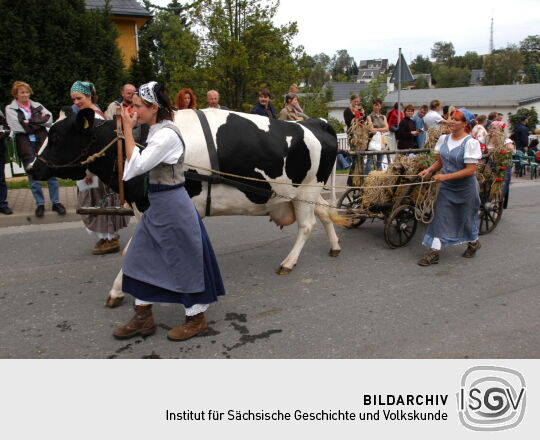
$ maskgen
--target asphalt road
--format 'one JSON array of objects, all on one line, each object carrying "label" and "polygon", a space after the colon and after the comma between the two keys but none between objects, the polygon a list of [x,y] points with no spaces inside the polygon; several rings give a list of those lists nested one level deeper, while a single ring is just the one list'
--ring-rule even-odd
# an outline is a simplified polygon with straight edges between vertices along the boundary
[{"label": "asphalt road", "polygon": [[[212,328],[207,335],[176,343],[166,340],[166,330],[183,322],[183,312],[178,306],[158,304],[154,309],[159,331],[152,337],[118,341],[110,336],[114,327],[128,321],[132,314],[130,301],[116,309],[104,308],[103,302],[121,263],[119,255],[93,256],[89,252],[95,241],[85,233],[80,222],[0,228],[0,358],[460,358],[540,358],[540,276],[540,187],[536,184],[519,184],[512,187],[511,206],[494,232],[481,238],[482,248],[473,260],[461,258],[463,247],[450,248],[444,252],[439,265],[423,268],[414,264],[424,251],[420,244],[424,228],[420,227],[412,242],[405,248],[390,250],[385,246],[382,221],[367,222],[357,230],[338,230],[343,250],[338,258],[327,257],[329,246],[320,226],[314,231],[294,271],[286,276],[277,276],[274,270],[292,247],[296,226],[280,230],[265,218],[235,217],[212,218],[205,221],[217,254],[228,294],[206,312]],[[124,245],[133,229],[131,225],[121,236]]]}]

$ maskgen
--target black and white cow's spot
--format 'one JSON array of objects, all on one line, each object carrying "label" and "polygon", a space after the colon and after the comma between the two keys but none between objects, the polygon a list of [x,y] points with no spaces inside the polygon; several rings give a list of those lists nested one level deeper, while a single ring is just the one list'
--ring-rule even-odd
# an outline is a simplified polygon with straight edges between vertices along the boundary
[{"label": "black and white cow's spot", "polygon": [[[187,177],[186,176],[185,184],[185,188],[190,198],[196,197],[202,193],[202,182],[198,180],[193,180]],[[198,174],[196,170],[190,168],[187,171],[194,174]]]},{"label": "black and white cow's spot", "polygon": [[326,183],[333,169],[337,153],[337,136],[335,130],[326,122],[318,118],[312,118],[298,123],[310,130],[321,143],[321,155],[316,176],[318,182]]},{"label": "black and white cow's spot", "polygon": [[[295,184],[302,183],[311,167],[311,161],[309,151],[304,141],[304,130],[296,124],[272,120],[269,125],[268,131],[262,130],[252,121],[232,113],[227,118],[226,124],[219,127],[216,134],[217,151],[220,168],[223,172],[260,179],[266,178],[258,170],[263,171],[265,175],[272,179],[282,177],[284,168],[288,178]],[[270,197],[252,193],[244,189],[240,189],[252,203],[262,204],[267,203]],[[246,182],[261,189],[271,190],[270,184],[263,182]],[[231,178],[245,183],[246,180]]]}]

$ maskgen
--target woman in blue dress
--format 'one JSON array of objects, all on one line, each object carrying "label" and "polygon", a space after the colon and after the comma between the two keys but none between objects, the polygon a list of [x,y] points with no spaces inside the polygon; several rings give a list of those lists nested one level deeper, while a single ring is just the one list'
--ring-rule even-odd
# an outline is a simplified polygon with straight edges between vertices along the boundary
[{"label": "woman in blue dress", "polygon": [[443,173],[434,175],[432,179],[440,183],[440,188],[434,210],[434,218],[428,227],[422,243],[429,248],[427,254],[417,262],[421,267],[439,263],[439,255],[443,246],[455,245],[467,242],[467,248],[463,254],[464,258],[472,258],[480,247],[480,243],[478,239],[479,229],[479,209],[480,205],[479,188],[476,176],[477,163],[482,156],[479,142],[470,136],[470,128],[464,115],[461,111],[457,110],[452,113],[449,122],[450,134],[441,136],[435,148],[439,154],[436,162],[427,169],[419,173],[420,177],[427,178],[432,174],[442,169]]},{"label": "woman in blue dress", "polygon": [[[204,226],[184,186],[184,172],[183,163],[185,148],[179,129],[173,124],[173,111],[163,87],[154,81],[141,86],[133,99],[134,113],[125,112],[122,116],[124,126],[126,153],[127,158],[123,179],[128,180],[136,176],[148,173],[148,187],[150,207],[143,215],[138,225],[123,261],[123,291],[135,296],[135,315],[126,325],[116,328],[113,333],[115,338],[124,339],[140,335],[146,336],[154,333],[156,329],[152,314],[153,302],[180,303],[185,307],[186,320],[184,324],[169,331],[166,337],[176,341],[184,340],[204,331],[207,327],[204,313],[212,302],[225,293],[217,261]],[[146,149],[141,151],[135,144],[132,134],[132,128],[137,122],[150,125]]]}]

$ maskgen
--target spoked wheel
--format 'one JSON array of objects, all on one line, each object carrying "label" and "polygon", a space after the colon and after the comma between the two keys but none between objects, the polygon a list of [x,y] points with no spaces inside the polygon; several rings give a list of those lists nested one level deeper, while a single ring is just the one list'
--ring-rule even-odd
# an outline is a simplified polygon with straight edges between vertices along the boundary
[{"label": "spoked wheel", "polygon": [[386,219],[384,233],[386,243],[391,248],[398,248],[406,245],[411,240],[415,233],[417,228],[417,220],[415,214],[415,210],[414,206],[408,205],[401,205],[394,210]]},{"label": "spoked wheel", "polygon": [[[339,199],[337,203],[338,208],[349,210],[351,215],[353,214],[352,210],[360,208],[361,204],[362,190],[360,189],[350,189],[345,192]],[[366,218],[354,218],[349,228],[357,228],[365,222]]]},{"label": "spoked wheel", "polygon": [[484,198],[483,196],[479,213],[480,221],[479,234],[482,235],[492,232],[498,224],[501,218],[503,211],[503,202],[501,193],[490,196],[489,194]]}]

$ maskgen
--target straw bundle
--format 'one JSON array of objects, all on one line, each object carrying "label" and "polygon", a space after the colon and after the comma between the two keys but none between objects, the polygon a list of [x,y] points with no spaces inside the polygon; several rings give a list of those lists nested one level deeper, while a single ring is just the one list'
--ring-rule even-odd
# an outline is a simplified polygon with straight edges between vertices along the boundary
[{"label": "straw bundle", "polygon": [[374,205],[382,204],[388,202],[392,195],[391,188],[386,188],[383,186],[394,185],[397,178],[388,171],[371,171],[364,181],[364,189],[362,197],[362,208],[368,208]]},{"label": "straw bundle", "polygon": [[370,138],[370,132],[373,128],[373,124],[370,122],[364,121],[354,118],[352,121],[351,126],[348,130],[349,143],[352,151],[363,151],[367,150]]},{"label": "straw bundle", "polygon": [[489,135],[486,141],[486,142],[489,147],[493,147],[494,149],[498,149],[503,148],[505,139],[506,139],[506,136],[504,132],[499,130],[493,130]]},{"label": "straw bundle", "polygon": [[437,142],[441,135],[450,133],[448,129],[447,124],[438,124],[428,129],[426,142],[424,147],[427,148],[433,149],[437,143]]}]

